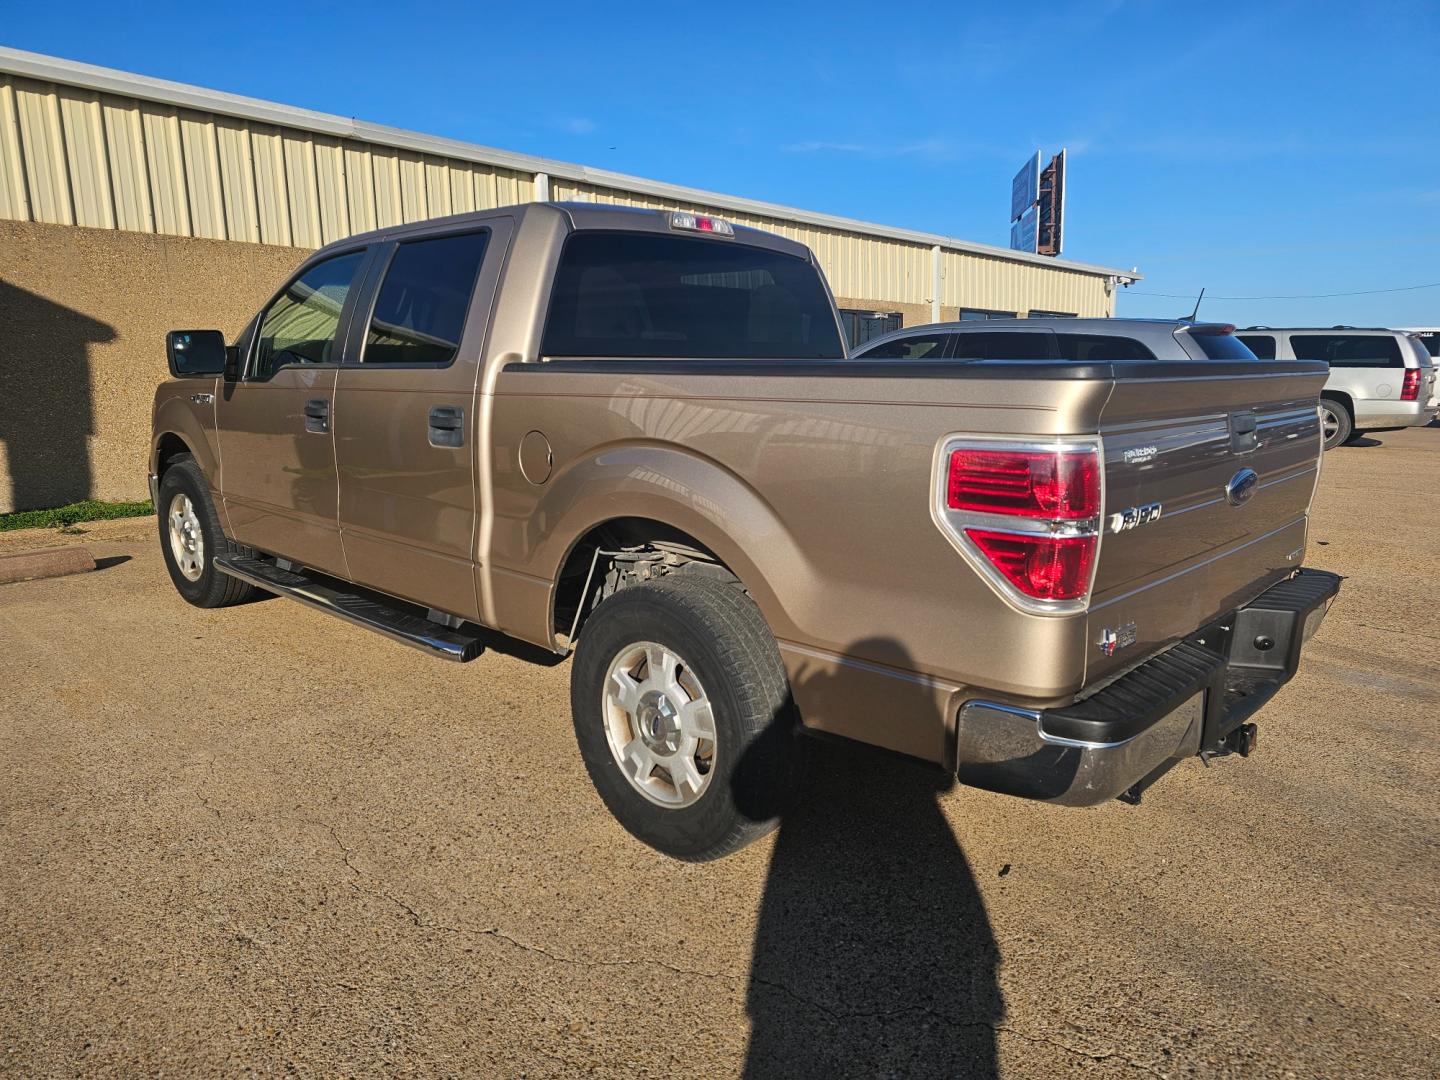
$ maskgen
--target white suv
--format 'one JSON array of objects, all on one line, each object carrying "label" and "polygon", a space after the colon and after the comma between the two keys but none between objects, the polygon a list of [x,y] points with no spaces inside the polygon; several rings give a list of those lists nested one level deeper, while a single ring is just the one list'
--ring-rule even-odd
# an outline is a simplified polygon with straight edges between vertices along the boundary
[{"label": "white suv", "polygon": [[1255,326],[1237,332],[1237,337],[1260,359],[1326,360],[1332,369],[1321,395],[1326,450],[1368,432],[1427,425],[1436,415],[1434,367],[1424,344],[1414,335],[1398,330],[1339,326],[1328,328],[1276,328]]}]

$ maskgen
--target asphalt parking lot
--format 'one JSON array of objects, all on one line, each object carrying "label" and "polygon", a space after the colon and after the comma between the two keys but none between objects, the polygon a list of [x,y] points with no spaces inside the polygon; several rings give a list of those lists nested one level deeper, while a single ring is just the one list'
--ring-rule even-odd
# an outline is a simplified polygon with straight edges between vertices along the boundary
[{"label": "asphalt parking lot", "polygon": [[940,775],[896,760],[816,745],[804,801],[775,836],[722,863],[685,866],[649,852],[613,823],[586,779],[569,726],[566,664],[545,666],[518,648],[452,667],[279,599],[208,613],[183,605],[167,580],[149,518],[85,526],[86,535],[0,534],[0,552],[84,541],[108,564],[89,575],[0,586],[0,1072],[22,1076],[216,1074],[559,1076],[1125,1076],[1430,1077],[1440,1072],[1440,893],[1440,629],[1440,428],[1385,434],[1326,455],[1307,561],[1349,579],[1297,677],[1261,715],[1257,755],[1176,769],[1136,808],[1060,809],[947,786]]}]

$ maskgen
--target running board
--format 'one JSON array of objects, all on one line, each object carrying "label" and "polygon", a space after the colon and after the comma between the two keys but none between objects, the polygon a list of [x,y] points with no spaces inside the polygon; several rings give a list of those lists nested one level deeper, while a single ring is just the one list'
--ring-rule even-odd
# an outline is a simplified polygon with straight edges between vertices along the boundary
[{"label": "running board", "polygon": [[452,629],[410,612],[358,593],[346,592],[300,572],[286,570],[260,559],[233,555],[215,557],[214,566],[228,575],[275,594],[293,599],[432,655],[456,662],[469,662],[483,653],[483,642],[479,636],[461,629]]}]

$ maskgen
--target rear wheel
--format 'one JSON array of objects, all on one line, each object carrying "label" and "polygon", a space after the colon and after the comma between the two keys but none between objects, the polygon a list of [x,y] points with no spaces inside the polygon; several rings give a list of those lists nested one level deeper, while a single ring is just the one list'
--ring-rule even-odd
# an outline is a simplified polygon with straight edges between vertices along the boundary
[{"label": "rear wheel", "polygon": [[789,787],[794,727],[787,680],[776,645],[753,599],[729,583],[679,576],[625,588],[601,604],[586,622],[577,647],[572,678],[572,713],[581,754],[599,794],[619,822],[639,840],[672,857],[693,861],[721,858],[772,830]]},{"label": "rear wheel", "polygon": [[224,534],[202,473],[189,454],[175,458],[160,479],[157,512],[162,552],[173,583],[182,597],[195,606],[209,608],[228,606],[250,599],[255,593],[254,587],[219,571],[213,564],[215,555],[224,553],[249,554],[249,549],[233,544]]},{"label": "rear wheel", "polygon": [[1321,418],[1325,450],[1331,449],[1350,438],[1353,430],[1353,422],[1349,412],[1344,405],[1334,399],[1322,398],[1320,402]]}]

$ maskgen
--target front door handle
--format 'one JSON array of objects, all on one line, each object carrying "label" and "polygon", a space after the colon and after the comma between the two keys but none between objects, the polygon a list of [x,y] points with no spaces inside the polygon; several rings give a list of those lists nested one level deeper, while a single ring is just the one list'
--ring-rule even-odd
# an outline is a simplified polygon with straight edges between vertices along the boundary
[{"label": "front door handle", "polygon": [[431,446],[449,448],[461,447],[464,443],[464,408],[459,406],[434,406],[428,412],[428,438]]},{"label": "front door handle", "polygon": [[312,399],[305,402],[304,409],[306,431],[314,433],[325,433],[329,431],[330,402],[326,399]]}]

